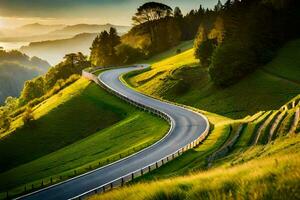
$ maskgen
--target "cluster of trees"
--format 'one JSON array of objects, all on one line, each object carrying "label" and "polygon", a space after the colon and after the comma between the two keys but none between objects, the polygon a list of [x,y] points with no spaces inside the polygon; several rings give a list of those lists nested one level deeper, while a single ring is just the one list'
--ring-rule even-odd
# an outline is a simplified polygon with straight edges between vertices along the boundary
[{"label": "cluster of trees", "polygon": [[95,39],[92,44],[91,50],[90,59],[93,65],[100,66],[112,65],[117,63],[116,60],[118,59],[117,56],[117,52],[116,48],[121,42],[121,40],[117,33],[116,29],[111,27],[108,33],[106,30],[102,32]]},{"label": "cluster of trees", "polygon": [[205,23],[205,21],[200,24],[195,42],[195,56],[200,59],[201,64],[208,67],[210,75],[215,84],[222,86],[227,86],[236,82],[253,71],[271,60],[274,56],[277,50],[283,43],[300,35],[299,25],[300,13],[300,5],[299,1],[293,0],[246,0],[238,1],[227,0],[223,6],[220,2],[212,12],[215,14],[210,14],[214,19],[214,23]]},{"label": "cluster of trees", "polygon": [[10,113],[14,111],[18,106],[18,99],[14,97],[8,97],[5,102],[5,106],[1,107],[0,108],[0,133],[7,131],[10,128],[11,124],[11,118]]},{"label": "cluster of trees", "polygon": [[[63,82],[68,82],[69,85],[71,81],[67,81],[71,75],[77,74],[81,74],[82,70],[90,66],[90,62],[86,60],[88,59],[83,54],[79,52],[80,53],[72,53],[68,54],[64,57],[64,61],[53,67],[44,75],[36,78],[32,80],[26,81],[19,100],[21,105],[24,105],[33,100],[41,97],[52,90],[52,89],[57,90],[56,87],[64,85]],[[75,81],[77,78],[72,78],[71,80]]]},{"label": "cluster of trees", "polygon": [[176,45],[181,41],[194,39],[197,32],[198,28],[202,21],[213,21],[214,12],[210,10],[206,10],[200,6],[199,10],[193,10],[184,16],[178,6],[174,10],[167,5],[155,2],[149,2],[140,6],[132,19],[134,26],[129,32],[121,37],[117,36],[116,30],[113,27],[109,32],[104,31],[96,37],[92,45],[90,59],[93,64],[99,66],[106,66],[118,64],[127,64],[135,62],[139,59],[148,57],[168,49]]}]

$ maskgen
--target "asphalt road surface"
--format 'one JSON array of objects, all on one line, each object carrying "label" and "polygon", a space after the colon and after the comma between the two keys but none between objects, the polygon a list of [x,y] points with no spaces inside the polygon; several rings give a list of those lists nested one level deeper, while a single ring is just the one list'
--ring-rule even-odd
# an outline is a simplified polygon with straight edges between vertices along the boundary
[{"label": "asphalt road surface", "polygon": [[136,102],[146,105],[166,113],[172,118],[172,128],[167,136],[163,139],[150,147],[141,151],[140,152],[120,161],[86,174],[67,181],[22,197],[19,199],[34,200],[61,200],[72,198],[92,189],[96,188],[104,184],[128,174],[157,161],[187,145],[196,139],[205,132],[209,125],[205,117],[181,107],[157,100],[137,92],[124,85],[119,79],[121,74],[137,69],[137,67],[127,67],[129,68],[124,68],[109,70],[102,73],[98,77],[101,82],[112,89]]}]

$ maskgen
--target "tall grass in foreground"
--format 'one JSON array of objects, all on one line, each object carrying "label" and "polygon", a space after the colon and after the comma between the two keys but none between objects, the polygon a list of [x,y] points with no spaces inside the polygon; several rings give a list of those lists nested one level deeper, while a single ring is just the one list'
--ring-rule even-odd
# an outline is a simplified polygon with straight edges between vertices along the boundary
[{"label": "tall grass in foreground", "polygon": [[[207,199],[282,199],[300,199],[300,171],[299,167],[300,163],[300,152],[298,151],[300,144],[300,137],[298,136],[280,138],[273,143],[263,146],[256,146],[245,152],[238,161],[231,161],[231,165],[217,167],[213,169],[192,174],[176,178],[159,181],[141,183],[116,190],[97,196],[90,198],[93,200],[103,199],[105,200],[120,199],[141,200],[139,199],[152,200],[181,200],[186,199],[190,200]],[[256,159],[249,159],[252,157]],[[246,162],[247,158],[250,160]]]}]

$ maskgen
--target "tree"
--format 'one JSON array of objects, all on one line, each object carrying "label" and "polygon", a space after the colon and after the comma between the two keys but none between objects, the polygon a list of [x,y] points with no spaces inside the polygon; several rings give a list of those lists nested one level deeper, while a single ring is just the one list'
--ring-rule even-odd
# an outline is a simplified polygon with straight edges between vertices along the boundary
[{"label": "tree", "polygon": [[67,54],[64,56],[65,62],[69,63],[73,66],[72,67],[74,66],[77,55],[74,53],[71,53]]},{"label": "tree", "polygon": [[179,26],[176,22],[177,21],[171,20],[169,20],[171,21],[167,23],[165,28],[167,32],[167,42],[168,40],[167,48],[170,47],[172,47],[176,45],[180,42],[182,34]]},{"label": "tree", "polygon": [[109,55],[111,60],[110,63],[113,64],[117,63],[117,62],[116,59],[117,61],[116,51],[115,47],[121,43],[121,40],[119,35],[118,37],[117,30],[115,28],[111,27],[109,33],[109,39],[110,43],[109,48],[110,50]]},{"label": "tree", "polygon": [[6,109],[2,108],[0,110],[0,132],[4,132],[8,130],[9,129],[11,124],[11,120],[9,116],[8,115],[8,111]]},{"label": "tree", "polygon": [[18,98],[12,97],[10,96],[6,98],[5,103],[5,108],[9,111],[7,112],[11,112],[15,110],[18,106],[19,102]]},{"label": "tree", "polygon": [[21,100],[22,104],[24,104],[36,98],[38,98],[44,95],[45,91],[45,86],[44,79],[42,76],[32,80],[26,81],[23,89],[21,93]]},{"label": "tree", "polygon": [[256,57],[253,51],[251,51],[248,47],[241,43],[234,41],[228,41],[217,48],[214,52],[212,56],[211,63],[209,70],[210,75],[212,80],[216,85],[224,87],[235,83],[244,77],[255,69],[256,65]]},{"label": "tree", "polygon": [[111,27],[109,31],[109,37],[111,42],[111,46],[114,47],[120,44],[121,42],[120,36],[118,34],[116,29],[112,27]]},{"label": "tree", "polygon": [[87,56],[83,55],[83,53],[82,52],[78,52],[76,56],[76,61],[80,63],[81,62],[86,62],[87,60]]},{"label": "tree", "polygon": [[174,12],[174,17],[177,18],[183,18],[183,15],[179,7],[175,7]]},{"label": "tree", "polygon": [[167,17],[172,16],[172,8],[164,4],[155,2],[149,2],[144,4],[138,8],[136,13],[135,14],[132,18],[134,24],[142,24],[146,22],[157,20]]},{"label": "tree", "polygon": [[199,28],[198,33],[194,42],[195,53],[194,54],[196,58],[200,59],[199,50],[199,49],[201,45],[204,41],[208,40],[208,36],[206,28],[202,23]]},{"label": "tree", "polygon": [[120,62],[120,64],[131,64],[144,57],[144,55],[141,50],[142,49],[137,48],[134,48],[129,45],[125,44],[121,44],[116,47],[116,51],[118,58]]},{"label": "tree", "polygon": [[97,66],[106,66],[118,63],[118,59],[116,55],[116,51],[115,47],[121,43],[120,37],[119,37],[115,28],[111,28],[109,32],[105,31],[101,32],[99,36],[96,37],[92,44],[90,57],[92,64],[96,65]]},{"label": "tree", "polygon": [[198,46],[199,47],[195,49],[195,53],[196,57],[197,58],[199,59],[202,66],[208,67],[209,66],[211,61],[211,57],[217,45],[217,40],[215,39],[208,39],[204,41]]},{"label": "tree", "polygon": [[26,110],[23,115],[22,119],[23,123],[25,126],[29,125],[33,120],[34,122],[34,118],[32,109],[29,107],[27,107]]},{"label": "tree", "polygon": [[223,6],[220,0],[218,0],[218,2],[216,6],[214,7],[214,11],[218,12],[221,11]]}]

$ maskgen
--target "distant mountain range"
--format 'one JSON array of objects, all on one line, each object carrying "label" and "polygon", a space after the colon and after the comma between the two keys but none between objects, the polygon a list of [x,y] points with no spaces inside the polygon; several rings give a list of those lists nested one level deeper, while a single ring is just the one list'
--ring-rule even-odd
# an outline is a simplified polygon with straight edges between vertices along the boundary
[{"label": "distant mountain range", "polygon": [[102,31],[107,30],[111,27],[116,28],[120,34],[125,34],[130,28],[130,26],[122,26],[110,24],[99,25],[97,24],[87,24],[65,25],[44,25],[37,23],[33,23],[35,24],[30,24],[19,27],[15,29],[4,29],[0,30],[0,42],[34,42],[48,40],[54,40],[61,39],[70,38],[82,33],[99,33]]},{"label": "distant mountain range", "polygon": [[49,62],[53,65],[57,64],[58,63],[63,60],[64,55],[70,53],[75,52],[81,52],[86,55],[90,52],[89,48],[91,47],[92,42],[96,36],[98,34],[96,33],[82,33],[68,39],[51,40],[38,42],[33,42],[28,45],[29,46],[24,46],[20,48],[20,51],[30,56],[37,56],[48,61]]}]

